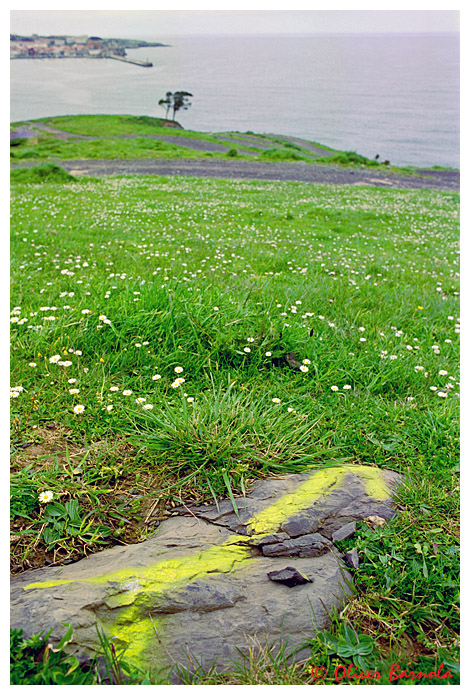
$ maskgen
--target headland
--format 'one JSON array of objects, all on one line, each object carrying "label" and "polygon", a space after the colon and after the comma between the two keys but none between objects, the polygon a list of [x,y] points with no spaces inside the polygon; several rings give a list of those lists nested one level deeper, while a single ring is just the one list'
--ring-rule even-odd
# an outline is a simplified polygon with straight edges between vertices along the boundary
[{"label": "headland", "polygon": [[165,44],[140,40],[128,39],[103,38],[96,36],[89,37],[85,35],[77,36],[60,35],[56,36],[40,36],[36,34],[26,36],[10,34],[10,59],[53,59],[76,58],[111,58],[145,67],[153,67],[151,62],[127,57],[126,49],[132,49],[144,47],[164,47]]}]

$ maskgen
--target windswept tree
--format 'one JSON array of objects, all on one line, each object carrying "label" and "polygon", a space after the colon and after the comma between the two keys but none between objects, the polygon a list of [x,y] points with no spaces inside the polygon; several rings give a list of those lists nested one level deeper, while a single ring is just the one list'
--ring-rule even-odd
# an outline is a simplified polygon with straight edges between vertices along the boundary
[{"label": "windswept tree", "polygon": [[193,96],[191,93],[184,91],[176,91],[175,93],[167,92],[165,98],[159,99],[159,105],[166,109],[166,118],[171,108],[173,112],[173,120],[175,120],[176,112],[180,110],[187,110],[191,106],[191,102],[189,98]]},{"label": "windswept tree", "polygon": [[170,109],[172,106],[173,98],[173,94],[169,90],[166,94],[165,98],[160,99],[158,103],[159,103],[159,105],[166,109],[166,113],[165,118],[168,118],[168,114]]}]

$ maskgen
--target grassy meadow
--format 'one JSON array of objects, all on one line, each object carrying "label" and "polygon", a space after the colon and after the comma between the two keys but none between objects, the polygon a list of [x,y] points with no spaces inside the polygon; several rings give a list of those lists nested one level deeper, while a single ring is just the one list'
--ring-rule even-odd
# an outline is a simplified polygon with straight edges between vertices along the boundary
[{"label": "grassy meadow", "polygon": [[[145,539],[180,501],[209,501],[244,493],[253,478],[348,462],[390,468],[406,476],[398,501],[400,513],[388,526],[373,530],[365,524],[344,549],[357,545],[362,561],[355,573],[356,595],[333,621],[331,631],[311,639],[312,657],[307,665],[291,666],[282,654],[265,654],[250,666],[224,676],[196,674],[188,683],[311,684],[310,666],[355,662],[356,670],[376,668],[385,673],[392,662],[410,670],[432,670],[443,663],[458,683],[459,325],[459,196],[449,193],[248,181],[153,177],[34,181],[25,174],[11,177],[11,388],[12,466],[11,489],[12,571],[16,573],[46,564],[69,562],[106,547]],[[128,669],[132,682],[154,682]],[[43,666],[35,683],[48,682]],[[21,659],[34,645],[22,645]]]},{"label": "grassy meadow", "polygon": [[[110,159],[159,159],[238,158],[251,161],[258,160],[269,162],[283,161],[365,166],[389,171],[391,167],[369,159],[355,152],[343,152],[312,142],[302,141],[302,145],[281,136],[238,132],[210,133],[186,130],[169,126],[161,119],[145,116],[115,115],[77,115],[44,118],[12,125],[10,156],[12,162],[18,164],[23,160]],[[416,172],[412,167],[392,167],[393,172],[411,175]],[[41,123],[51,130],[41,130]]]}]

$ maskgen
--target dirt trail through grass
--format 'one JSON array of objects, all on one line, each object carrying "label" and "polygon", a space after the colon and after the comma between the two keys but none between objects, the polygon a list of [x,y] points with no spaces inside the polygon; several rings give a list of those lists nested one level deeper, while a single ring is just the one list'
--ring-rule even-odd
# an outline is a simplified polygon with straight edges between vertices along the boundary
[{"label": "dirt trail through grass", "polygon": [[[40,138],[39,151],[17,152],[13,166],[30,167],[38,165],[38,159],[54,161],[71,173],[78,176],[181,175],[185,176],[276,181],[292,181],[338,185],[365,185],[383,188],[459,191],[460,175],[459,170],[421,169],[410,170],[385,167],[353,153],[342,153],[298,137],[271,134],[257,135],[250,133],[199,133],[181,130],[171,132],[135,119],[114,122],[110,116],[111,121],[103,123],[83,121],[56,119],[49,122],[36,121],[24,123]],[[42,138],[53,138],[48,148],[42,143]],[[79,147],[80,141],[91,141],[89,148],[85,142]],[[129,151],[122,141],[129,141]],[[346,161],[335,161],[342,156]]]},{"label": "dirt trail through grass", "polygon": [[[420,170],[420,176],[410,176],[391,174],[363,168],[349,168],[331,165],[325,166],[313,164],[278,162],[257,162],[243,161],[166,159],[92,160],[56,160],[58,164],[74,175],[79,176],[125,176],[132,175],[147,176],[151,175],[168,176],[176,175],[200,177],[286,181],[339,185],[367,185],[384,188],[443,190],[459,192],[460,184],[460,172],[452,170]],[[39,165],[37,161],[22,162],[12,167],[30,167]]]}]

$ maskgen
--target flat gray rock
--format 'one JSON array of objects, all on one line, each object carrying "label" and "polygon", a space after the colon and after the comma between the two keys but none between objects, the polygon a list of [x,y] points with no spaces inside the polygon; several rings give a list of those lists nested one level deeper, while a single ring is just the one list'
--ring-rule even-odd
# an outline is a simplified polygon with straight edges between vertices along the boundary
[{"label": "flat gray rock", "polygon": [[333,542],[338,542],[344,540],[353,536],[356,531],[356,522],[354,521],[343,526],[337,530],[332,533],[332,538]]},{"label": "flat gray rock", "polygon": [[[208,668],[215,663],[219,672],[230,668],[231,660],[241,660],[255,645],[287,643],[293,649],[329,625],[328,615],[351,594],[351,575],[331,539],[347,525],[374,515],[389,520],[394,514],[391,494],[401,478],[395,473],[365,466],[340,466],[258,481],[246,497],[238,499],[239,515],[235,514],[230,501],[222,501],[218,507],[203,506],[179,510],[178,514],[162,522],[155,534],[143,543],[102,551],[69,566],[44,568],[13,577],[11,588],[11,627],[22,628],[26,637],[53,629],[50,642],[57,642],[67,630],[62,623],[71,623],[74,635],[66,650],[84,659],[99,651],[98,628],[119,648],[126,648],[126,658],[141,668],[165,674],[173,669],[172,682],[178,682],[176,668]],[[308,657],[308,649],[297,651],[296,658]],[[273,580],[274,572],[286,582]]]}]

